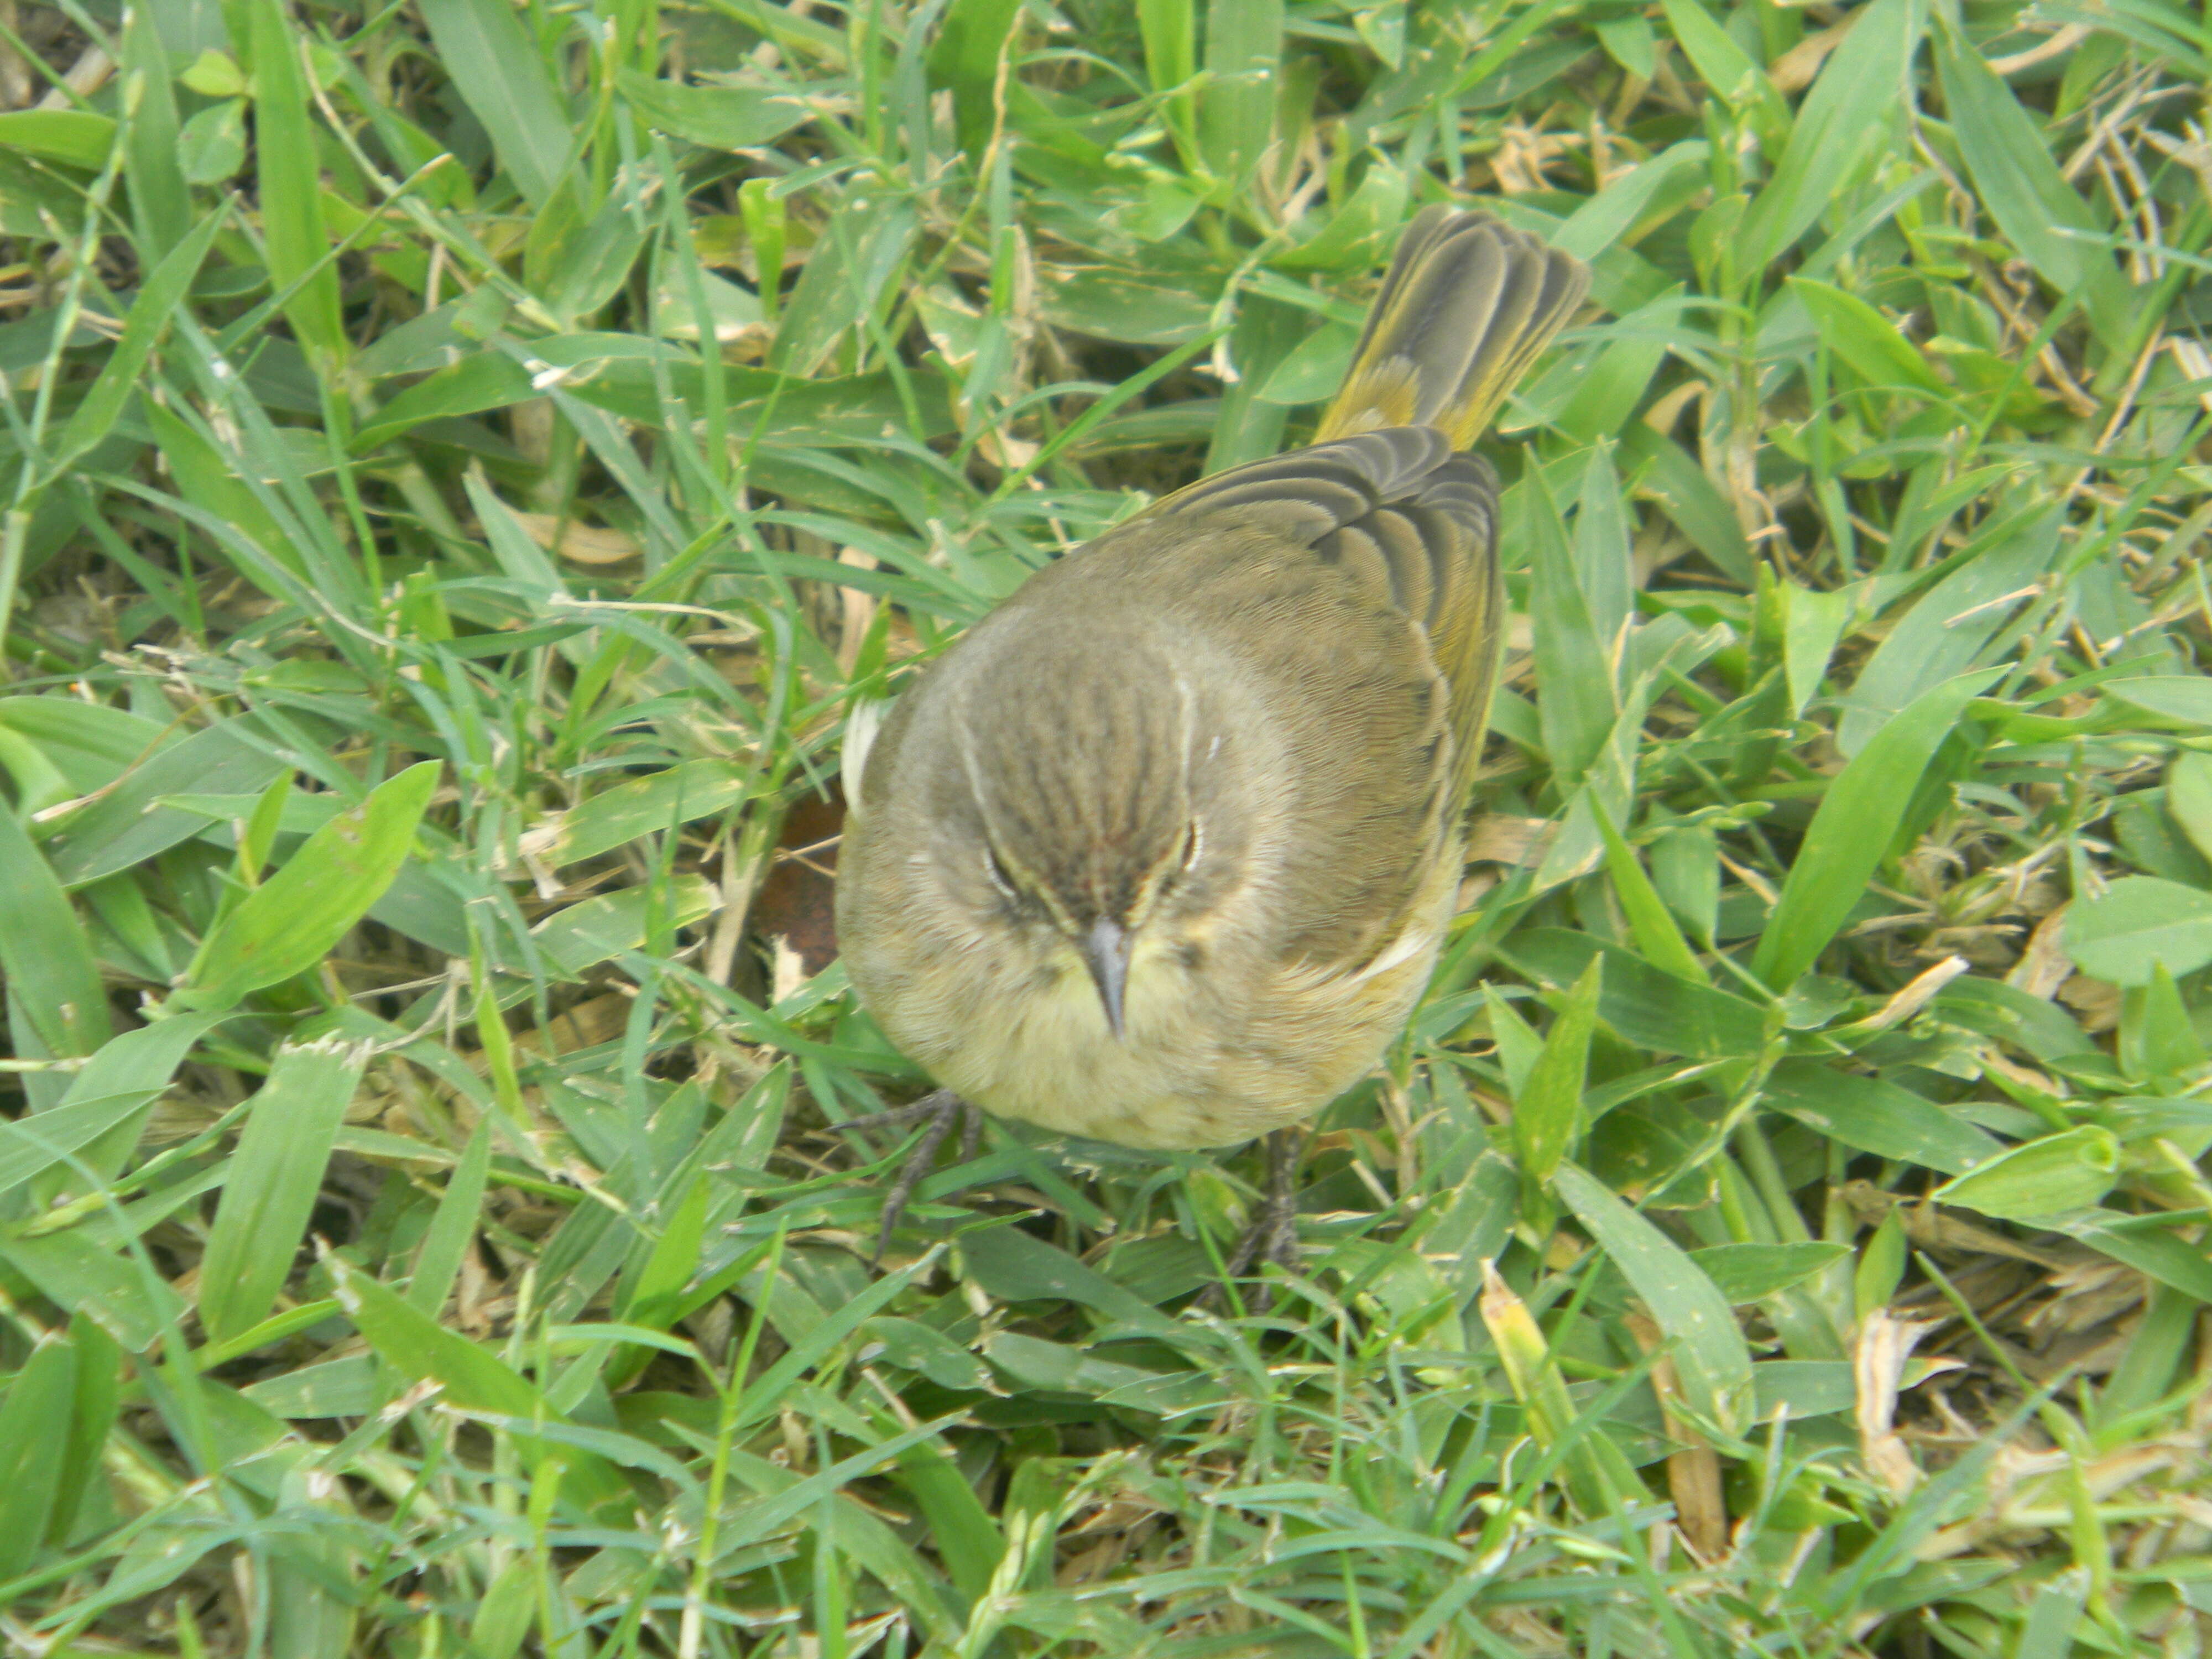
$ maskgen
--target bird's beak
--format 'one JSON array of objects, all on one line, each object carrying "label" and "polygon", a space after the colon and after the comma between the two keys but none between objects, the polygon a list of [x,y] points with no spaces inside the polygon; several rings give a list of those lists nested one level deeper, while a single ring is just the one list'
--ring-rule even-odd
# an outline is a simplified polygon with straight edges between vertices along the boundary
[{"label": "bird's beak", "polygon": [[1103,919],[1093,925],[1084,939],[1084,956],[1103,1006],[1109,1029],[1117,1041],[1124,1036],[1124,999],[1128,963],[1129,942],[1127,933],[1118,923]]}]

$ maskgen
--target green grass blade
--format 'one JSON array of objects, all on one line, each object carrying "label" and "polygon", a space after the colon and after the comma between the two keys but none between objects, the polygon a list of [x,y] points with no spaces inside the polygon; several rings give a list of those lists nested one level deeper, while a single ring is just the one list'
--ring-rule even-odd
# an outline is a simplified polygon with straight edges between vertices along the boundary
[{"label": "green grass blade", "polygon": [[512,8],[494,0],[418,0],[420,11],[457,93],[482,124],[507,176],[533,209],[542,210],[563,188],[573,137],[564,103],[537,48]]},{"label": "green grass blade", "polygon": [[451,1292],[477,1221],[488,1182],[492,1137],[490,1120],[482,1121],[453,1171],[416,1255],[405,1297],[410,1305],[420,1313],[436,1319]]},{"label": "green grass blade", "polygon": [[364,800],[309,837],[281,869],[245,898],[208,936],[178,995],[180,1006],[228,1008],[252,992],[313,969],[386,891],[411,848],[417,827],[443,769],[441,763],[423,762],[385,781]]},{"label": "green grass blade", "polygon": [[2111,1189],[2119,1176],[2120,1145],[2111,1131],[2101,1126],[2087,1125],[2020,1146],[1936,1188],[1931,1198],[2003,1218],[2029,1221],[2095,1206]]},{"label": "green grass blade", "polygon": [[125,174],[141,257],[162,261],[185,240],[191,225],[192,204],[179,158],[179,118],[172,78],[173,70],[155,24],[154,6],[135,7],[125,19],[119,64],[128,119]]},{"label": "green grass blade", "polygon": [[179,242],[146,278],[125,319],[123,333],[108,361],[63,430],[54,447],[53,464],[58,471],[68,467],[108,436],[131,395],[137,391],[148,361],[172,313],[197,276],[224,222],[225,215],[210,215]]},{"label": "green grass blade", "polygon": [[2007,86],[1953,27],[1946,25],[1936,32],[1935,58],[1959,144],[1983,203],[2002,234],[2060,295],[2078,294],[2100,339],[2110,349],[2131,339],[2134,297],[2101,241],[2102,230],[2087,204],[2060,173],[2043,134]]},{"label": "green grass blade", "polygon": [[0,808],[0,966],[10,990],[54,1056],[88,1055],[107,1041],[112,1027],[105,987],[91,945],[54,871],[12,813]]},{"label": "green grass blade", "polygon": [[[193,1044],[218,1022],[219,1015],[181,1016],[149,1024],[111,1039],[89,1060],[58,1105],[28,1121],[0,1124],[0,1198],[72,1156],[104,1170],[118,1166],[136,1140],[140,1115],[164,1092]],[[106,1139],[111,1146],[88,1153],[84,1149]]]},{"label": "green grass blade", "polygon": [[64,1461],[70,1443],[70,1428],[76,1399],[78,1358],[76,1347],[67,1340],[50,1338],[35,1347],[0,1398],[0,1581],[16,1577],[30,1566],[38,1555],[59,1498]]},{"label": "green grass blade", "polygon": [[1884,1080],[1849,1073],[1812,1060],[1789,1060],[1776,1066],[1763,1087],[1761,1102],[1852,1149],[1948,1174],[1962,1174],[1993,1160],[2003,1151],[2002,1143],[1924,1097]]},{"label": "green grass blade", "polygon": [[944,13],[927,63],[933,82],[951,88],[956,131],[961,149],[979,161],[990,142],[997,117],[997,89],[1000,57],[1011,48],[1010,35],[1018,25],[1023,9],[1018,0],[951,0]]},{"label": "green grass blade", "polygon": [[1642,954],[1655,966],[1669,974],[1710,986],[1711,979],[1625,839],[1601,806],[1596,812],[1597,825],[1605,840],[1607,870]]},{"label": "green grass blade", "polygon": [[1218,204],[1243,206],[1243,193],[1266,148],[1273,126],[1283,53],[1285,9],[1280,0],[1244,0],[1244,3],[1209,6],[1206,10],[1205,64],[1207,79],[1198,98],[1198,139],[1206,173],[1216,181],[1213,195]]},{"label": "green grass blade", "polygon": [[1569,553],[1564,522],[1539,472],[1528,483],[1528,516],[1536,536],[1530,554],[1530,619],[1534,633],[1536,668],[1543,694],[1539,703],[1546,752],[1564,786],[1580,781],[1598,759],[1620,711],[1610,641],[1601,635],[1590,604]]},{"label": "green grass blade", "polygon": [[1601,959],[1595,957],[1566,994],[1542,1048],[1514,1102],[1513,1130],[1516,1155],[1526,1181],[1540,1183],[1549,1179],[1583,1132],[1583,1097],[1590,1042],[1596,1023],[1602,968]]},{"label": "green grass blade", "polygon": [[201,1321],[210,1342],[220,1343],[257,1323],[270,1311],[291,1271],[340,1125],[368,1059],[366,1046],[325,1039],[279,1048],[269,1076],[252,1103],[203,1257],[198,1298]]},{"label": "green grass blade", "polygon": [[279,293],[293,291],[284,313],[313,356],[332,367],[343,361],[349,349],[341,318],[337,272],[325,261],[330,244],[321,210],[316,129],[311,116],[297,40],[289,27],[282,0],[246,0],[254,76],[258,195],[271,283]]},{"label": "green grass blade", "polygon": [[1786,878],[1753,959],[1753,972],[1776,990],[1784,989],[1816,961],[1862,894],[1889,849],[1923,771],[1974,696],[1996,680],[1997,670],[1960,676],[1929,689],[1886,722],[1829,785]]},{"label": "green grass blade", "polygon": [[1749,1350],[1726,1301],[1697,1264],[1653,1224],[1636,1213],[1587,1171],[1571,1163],[1561,1164],[1552,1175],[1552,1186],[1645,1304],[1663,1332],[1674,1342],[1671,1352],[1687,1404],[1701,1417],[1731,1436],[1748,1426],[1752,1404],[1752,1362]]},{"label": "green grass blade", "polygon": [[1909,67],[1927,21],[1923,0],[1876,0],[1852,17],[1850,32],[1826,62],[1792,124],[1783,155],[1746,216],[1741,228],[1743,270],[1756,270],[1771,264],[1836,205],[1847,180],[1885,146],[1907,106]]}]

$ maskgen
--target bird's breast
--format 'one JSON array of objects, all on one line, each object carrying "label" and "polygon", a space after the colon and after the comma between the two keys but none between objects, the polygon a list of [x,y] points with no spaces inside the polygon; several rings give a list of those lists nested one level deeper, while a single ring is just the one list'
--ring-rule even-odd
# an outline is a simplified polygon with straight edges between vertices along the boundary
[{"label": "bird's breast", "polygon": [[1218,953],[1196,970],[1171,946],[1140,950],[1130,975],[1123,1036],[1110,1031],[1090,977],[1073,963],[1052,971],[1012,966],[1003,953],[972,951],[933,977],[944,996],[920,1019],[914,999],[890,999],[882,1006],[889,1036],[941,1081],[989,1111],[1057,1132],[1156,1150],[1233,1146],[1306,1116],[1364,1076],[1402,1024],[1426,977],[1441,929],[1427,927],[1381,973],[1320,974],[1302,964],[1265,964]]}]

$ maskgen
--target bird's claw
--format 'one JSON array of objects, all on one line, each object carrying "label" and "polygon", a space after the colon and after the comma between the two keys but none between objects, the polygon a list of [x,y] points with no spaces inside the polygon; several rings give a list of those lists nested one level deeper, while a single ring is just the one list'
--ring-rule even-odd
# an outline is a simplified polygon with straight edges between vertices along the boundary
[{"label": "bird's claw", "polygon": [[919,1184],[933,1166],[937,1152],[957,1121],[962,1124],[961,1162],[973,1158],[980,1144],[981,1117],[978,1109],[950,1089],[939,1089],[906,1106],[840,1122],[836,1127],[843,1130],[866,1130],[924,1124],[921,1133],[886,1193],[871,1266],[880,1266],[893,1234]]}]

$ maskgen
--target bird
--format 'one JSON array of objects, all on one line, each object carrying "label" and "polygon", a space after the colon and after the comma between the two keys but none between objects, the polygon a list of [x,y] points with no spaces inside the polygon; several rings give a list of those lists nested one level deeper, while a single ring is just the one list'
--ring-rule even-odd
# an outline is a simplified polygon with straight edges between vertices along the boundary
[{"label": "bird", "polygon": [[1486,210],[1437,204],[1410,221],[1311,443],[1199,480],[1042,568],[922,672],[872,730],[854,720],[847,738],[848,816],[839,854],[835,920],[851,987],[893,1045],[942,1086],[915,1104],[840,1126],[927,1125],[884,1209],[878,1260],[909,1194],[957,1120],[972,1152],[982,1111],[1060,1133],[1146,1150],[1224,1148],[1272,1135],[1269,1194],[1230,1272],[1295,1255],[1292,1127],[1371,1072],[1421,996],[1456,904],[1471,788],[1485,734],[1503,617],[1495,470],[1470,449],[1508,393],[1583,303],[1589,276],[1581,262]]}]

